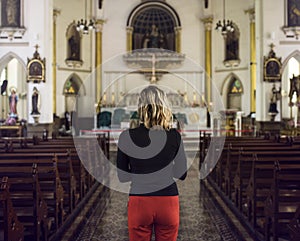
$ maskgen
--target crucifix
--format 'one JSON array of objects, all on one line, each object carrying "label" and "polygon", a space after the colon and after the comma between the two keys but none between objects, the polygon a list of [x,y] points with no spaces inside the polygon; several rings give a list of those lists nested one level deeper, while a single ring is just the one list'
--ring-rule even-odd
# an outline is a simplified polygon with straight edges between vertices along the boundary
[{"label": "crucifix", "polygon": [[33,47],[35,47],[36,51],[38,51],[39,45],[37,44]]},{"label": "crucifix", "polygon": [[33,58],[40,59],[40,56],[38,52],[38,48],[41,47],[37,44],[34,46],[36,50],[35,51],[33,55],[35,57]]},{"label": "crucifix", "polygon": [[156,61],[155,54],[153,54],[152,57],[152,75],[150,81],[151,84],[153,84],[157,82],[157,79],[155,73],[156,69],[155,71],[155,65]]}]

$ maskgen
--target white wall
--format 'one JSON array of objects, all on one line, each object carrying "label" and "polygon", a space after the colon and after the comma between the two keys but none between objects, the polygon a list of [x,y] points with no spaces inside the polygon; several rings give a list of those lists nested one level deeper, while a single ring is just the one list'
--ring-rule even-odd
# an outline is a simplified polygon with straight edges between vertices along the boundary
[{"label": "white wall", "polygon": [[[268,120],[267,110],[269,102],[267,95],[269,88],[268,84],[262,81],[262,74],[263,56],[267,55],[270,49],[269,44],[274,42],[276,55],[282,58],[282,62],[293,52],[299,48],[299,40],[285,38],[281,28],[284,24],[284,7],[285,1],[279,0],[226,0],[226,19],[231,19],[238,25],[240,32],[240,63],[238,67],[227,68],[223,65],[224,55],[224,40],[220,33],[214,30],[216,22],[223,17],[223,5],[220,0],[209,0],[209,9],[204,9],[204,2],[197,0],[167,0],[166,2],[178,13],[182,27],[182,53],[192,60],[196,65],[204,67],[205,61],[205,29],[201,19],[209,16],[213,16],[212,35],[212,76],[213,82],[219,92],[226,93],[227,83],[224,82],[230,73],[234,73],[242,82],[244,89],[242,100],[243,110],[247,115],[250,111],[250,24],[249,15],[243,12],[256,4],[256,18],[257,28],[256,32],[257,62],[257,97],[256,104],[258,120]],[[52,34],[53,18],[53,8],[58,8],[61,12],[57,19],[57,114],[62,116],[65,110],[65,102],[63,94],[63,87],[65,82],[71,74],[76,73],[83,82],[87,91],[87,95],[94,95],[95,87],[95,81],[93,77],[95,61],[95,32],[82,36],[82,55],[83,65],[79,68],[68,67],[65,62],[67,50],[66,32],[68,27],[73,22],[85,17],[85,1],[79,0],[32,0],[24,2],[24,11],[25,15],[24,24],[26,31],[23,39],[0,39],[0,68],[3,64],[8,53],[19,57],[24,67],[27,62],[27,58],[31,58],[35,50],[34,46],[38,43],[40,56],[46,59],[46,83],[41,83],[37,85],[41,95],[41,112],[40,123],[52,123],[52,109],[53,104],[52,93],[53,38]],[[123,0],[103,1],[103,10],[91,10],[92,5],[97,6],[97,0],[88,0],[87,13],[87,18],[92,17],[105,20],[103,27],[103,49],[102,61],[104,65],[112,60],[117,56],[124,54],[126,50],[126,23],[130,12],[142,1],[138,0]],[[190,78],[198,89],[204,90],[203,83],[197,83],[197,77],[191,76]],[[119,90],[140,84],[133,79],[128,86],[118,86]],[[25,84],[29,97],[33,87],[33,83]],[[27,117],[31,123],[30,106],[28,103]],[[165,77],[161,81],[170,85],[171,81]],[[188,89],[189,99],[193,98],[193,91]],[[124,71],[127,67],[119,65],[120,71]],[[227,96],[223,95],[222,98],[225,105]],[[186,86],[176,86],[185,90]],[[27,82],[24,77],[19,81]],[[282,81],[289,81],[286,76]],[[198,81],[203,81],[202,76]]]},{"label": "white wall", "polygon": [[[6,65],[9,56],[16,56],[24,66],[27,62],[27,58],[32,58],[35,51],[34,45],[38,44],[39,46],[38,51],[42,59],[46,57],[46,83],[42,83],[37,86],[40,91],[42,100],[44,104],[41,107],[40,123],[52,123],[52,95],[51,66],[51,42],[52,4],[52,0],[38,1],[40,0],[31,0],[29,1],[24,1],[23,11],[24,13],[24,26],[26,31],[22,39],[0,39],[0,44],[1,48],[0,53],[0,66]],[[22,83],[26,83],[26,87],[25,88],[27,92],[27,100],[30,100],[29,96],[32,89],[32,83],[27,84],[26,81],[26,76],[22,76],[22,78],[18,78],[18,85],[22,85]],[[27,111],[22,118],[26,118],[30,123],[34,122],[30,115],[30,109],[27,104]]]}]

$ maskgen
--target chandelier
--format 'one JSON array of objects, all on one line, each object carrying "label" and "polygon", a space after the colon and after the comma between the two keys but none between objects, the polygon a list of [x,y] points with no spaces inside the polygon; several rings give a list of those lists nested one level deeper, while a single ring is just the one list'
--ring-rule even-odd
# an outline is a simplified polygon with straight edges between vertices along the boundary
[{"label": "chandelier", "polygon": [[85,0],[85,19],[82,19],[77,22],[76,30],[79,32],[82,32],[84,34],[89,34],[89,30],[91,30],[95,28],[95,24],[93,20],[91,18],[88,23],[87,18],[87,0]]},{"label": "chandelier", "polygon": [[215,29],[219,31],[223,36],[227,35],[228,32],[233,32],[234,30],[234,24],[232,20],[225,20],[225,0],[223,0],[223,20],[219,20],[216,25],[216,28]]}]

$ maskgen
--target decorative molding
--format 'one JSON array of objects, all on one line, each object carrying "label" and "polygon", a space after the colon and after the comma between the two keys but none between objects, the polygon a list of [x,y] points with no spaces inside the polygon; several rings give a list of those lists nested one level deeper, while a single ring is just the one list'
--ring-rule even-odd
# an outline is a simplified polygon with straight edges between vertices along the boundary
[{"label": "decorative molding", "polygon": [[224,68],[217,68],[216,66],[215,71],[216,72],[225,72],[234,71],[232,70],[236,71],[240,71],[247,70],[250,68],[246,66],[242,67],[238,67]]},{"label": "decorative molding", "polygon": [[299,45],[300,41],[299,39],[298,41],[296,40],[287,41],[289,40],[285,41],[279,41],[279,44],[282,45]]},{"label": "decorative molding", "polygon": [[288,38],[296,38],[294,39],[298,40],[300,33],[300,26],[296,26],[290,27],[284,26],[283,28],[282,26],[282,31],[283,31],[287,39]]},{"label": "decorative molding", "polygon": [[56,23],[58,15],[62,14],[61,13],[61,10],[57,9],[53,9],[53,22]]},{"label": "decorative molding", "polygon": [[1,27],[0,30],[0,39],[7,39],[11,40],[16,39],[22,39],[22,38],[26,31],[26,28],[24,27],[19,27],[15,28],[9,27]]},{"label": "decorative molding", "polygon": [[[76,72],[89,73],[93,72],[92,71],[92,68],[88,69],[76,69]],[[70,71],[74,72],[74,68],[69,68],[61,67],[57,67],[58,70],[65,71]]]},{"label": "decorative molding", "polygon": [[8,42],[4,43],[6,42],[1,43],[0,41],[0,46],[11,47],[9,46],[18,47],[16,46],[21,47],[27,47],[29,46],[29,42]]},{"label": "decorative molding", "polygon": [[207,31],[211,31],[212,29],[213,18],[212,16],[208,16],[210,17],[203,18],[200,20],[204,23],[205,27],[206,32]]},{"label": "decorative molding", "polygon": [[95,22],[95,31],[98,32],[102,32],[103,28],[103,24],[107,22],[107,20],[101,19],[96,19]]},{"label": "decorative molding", "polygon": [[255,22],[255,8],[250,8],[246,10],[244,10],[245,15],[246,14],[250,14],[249,15],[250,22]]}]

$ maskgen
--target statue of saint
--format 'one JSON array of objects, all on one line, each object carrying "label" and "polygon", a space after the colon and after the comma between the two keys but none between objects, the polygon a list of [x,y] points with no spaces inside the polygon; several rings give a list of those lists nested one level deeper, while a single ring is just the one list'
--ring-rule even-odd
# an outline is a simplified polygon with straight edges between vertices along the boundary
[{"label": "statue of saint", "polygon": [[151,30],[149,34],[149,32],[144,36],[143,43],[143,48],[165,48],[165,39],[163,34],[161,33],[159,33],[158,28],[154,23],[151,27]]},{"label": "statue of saint", "polygon": [[40,113],[38,109],[39,99],[39,92],[36,87],[33,88],[32,101],[32,110],[31,115],[39,115]]},{"label": "statue of saint", "polygon": [[70,53],[68,59],[71,60],[78,60],[80,59],[79,52],[79,44],[75,37],[76,36],[71,36],[68,41],[70,50]]},{"label": "statue of saint", "polygon": [[10,110],[9,115],[11,117],[17,117],[17,109],[18,95],[16,94],[16,90],[15,88],[11,88],[11,95],[9,97],[9,112]]},{"label": "statue of saint", "polygon": [[278,113],[277,106],[277,101],[280,100],[281,96],[281,89],[277,90],[275,84],[274,84],[272,88],[272,92],[270,100],[269,113]]}]

